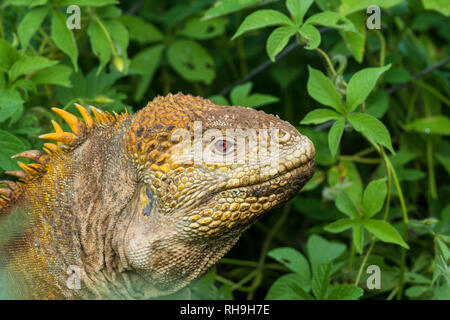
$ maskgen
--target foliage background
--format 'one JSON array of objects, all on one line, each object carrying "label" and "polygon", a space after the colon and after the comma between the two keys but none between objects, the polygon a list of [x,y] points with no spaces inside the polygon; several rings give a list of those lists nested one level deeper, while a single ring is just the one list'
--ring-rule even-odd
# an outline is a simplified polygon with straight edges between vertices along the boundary
[{"label": "foliage background", "polygon": [[[226,257],[196,284],[169,298],[218,299],[269,298],[274,299],[450,299],[450,204],[450,146],[449,142],[450,52],[450,4],[445,0],[389,0],[367,1],[345,0],[288,1],[264,0],[119,1],[109,0],[5,0],[0,6],[0,170],[17,170],[18,166],[11,156],[24,150],[42,148],[38,135],[52,131],[50,120],[61,121],[49,109],[56,106],[76,113],[72,103],[97,106],[109,111],[137,111],[156,96],[179,91],[210,98],[218,103],[261,108],[294,124],[316,144],[318,169],[313,179],[292,201],[265,217],[247,232]],[[380,31],[365,28],[367,6],[377,3],[382,9]],[[69,5],[81,6],[81,29],[65,28]],[[381,270],[381,289],[367,289],[368,265],[378,265]],[[349,100],[352,95],[359,102],[352,106]]]}]

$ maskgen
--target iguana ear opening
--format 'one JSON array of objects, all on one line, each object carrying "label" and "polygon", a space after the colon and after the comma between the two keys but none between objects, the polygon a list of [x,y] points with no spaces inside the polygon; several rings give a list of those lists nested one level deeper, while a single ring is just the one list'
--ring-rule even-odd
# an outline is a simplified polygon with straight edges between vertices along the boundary
[{"label": "iguana ear opening", "polygon": [[118,229],[125,234],[118,235],[118,239],[123,239],[123,246],[126,259],[132,269],[145,270],[149,268],[151,252],[154,246],[162,237],[167,228],[168,222],[163,221],[164,217],[158,214],[158,201],[157,196],[152,193],[147,184],[139,184],[132,199],[125,209],[127,218],[123,221],[127,224]]},{"label": "iguana ear opening", "polygon": [[156,197],[147,186],[145,186],[141,189],[140,196],[140,207],[143,208],[142,211],[142,215],[146,218],[150,218],[155,214],[156,210]]}]

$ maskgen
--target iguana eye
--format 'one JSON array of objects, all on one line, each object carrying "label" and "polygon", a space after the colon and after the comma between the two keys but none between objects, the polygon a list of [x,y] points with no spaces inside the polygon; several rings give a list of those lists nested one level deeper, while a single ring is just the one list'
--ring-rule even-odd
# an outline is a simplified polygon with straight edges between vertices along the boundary
[{"label": "iguana eye", "polygon": [[218,139],[214,144],[216,150],[221,154],[226,154],[230,153],[233,149],[234,145],[231,141],[223,139]]}]

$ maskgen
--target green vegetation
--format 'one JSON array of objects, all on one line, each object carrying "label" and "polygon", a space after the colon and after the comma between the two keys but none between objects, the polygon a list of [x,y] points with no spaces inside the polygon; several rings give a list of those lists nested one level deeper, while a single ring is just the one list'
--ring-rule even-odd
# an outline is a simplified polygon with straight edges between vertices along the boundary
[{"label": "green vegetation", "polygon": [[[220,104],[231,104],[259,108],[289,121],[312,140],[316,147],[318,168],[313,178],[293,200],[261,220],[247,232],[229,254],[212,270],[188,289],[170,298],[187,297],[186,292],[194,299],[450,299],[450,128],[450,3],[437,0],[286,0],[221,0],[162,1],[68,0],[5,0],[0,7],[0,178],[6,177],[1,171],[19,169],[11,156],[24,150],[41,148],[43,143],[36,136],[51,131],[50,120],[61,121],[49,110],[55,106],[74,112],[73,103],[97,106],[109,111],[136,111],[156,96],[179,91],[207,97]],[[374,1],[381,8],[380,29],[369,29],[365,22],[375,14],[365,12]],[[368,288],[371,275],[368,266],[379,266],[381,288]],[[68,29],[67,24],[76,25],[77,11],[71,5],[80,6],[80,28]]]}]

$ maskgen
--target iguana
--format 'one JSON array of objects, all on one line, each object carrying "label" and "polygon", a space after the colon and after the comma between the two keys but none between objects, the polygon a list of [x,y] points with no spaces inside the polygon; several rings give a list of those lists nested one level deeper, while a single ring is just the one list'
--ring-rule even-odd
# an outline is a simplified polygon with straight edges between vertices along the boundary
[{"label": "iguana", "polygon": [[[217,105],[205,99],[179,93],[156,98],[135,114],[112,114],[93,107],[76,106],[82,118],[61,109],[53,108],[67,123],[72,132],[66,132],[53,120],[55,132],[39,136],[57,143],[45,143],[43,151],[29,150],[12,157],[32,159],[34,163],[26,164],[18,162],[22,170],[5,172],[19,178],[18,182],[2,181],[0,201],[0,284],[3,297],[29,299],[53,299],[150,298],[170,294],[182,288],[203,274],[233,246],[241,235],[258,217],[294,196],[313,174],[315,167],[315,150],[312,142],[287,122],[261,111],[243,107]],[[277,154],[266,153],[268,161],[255,161],[263,150],[278,144]]]}]

